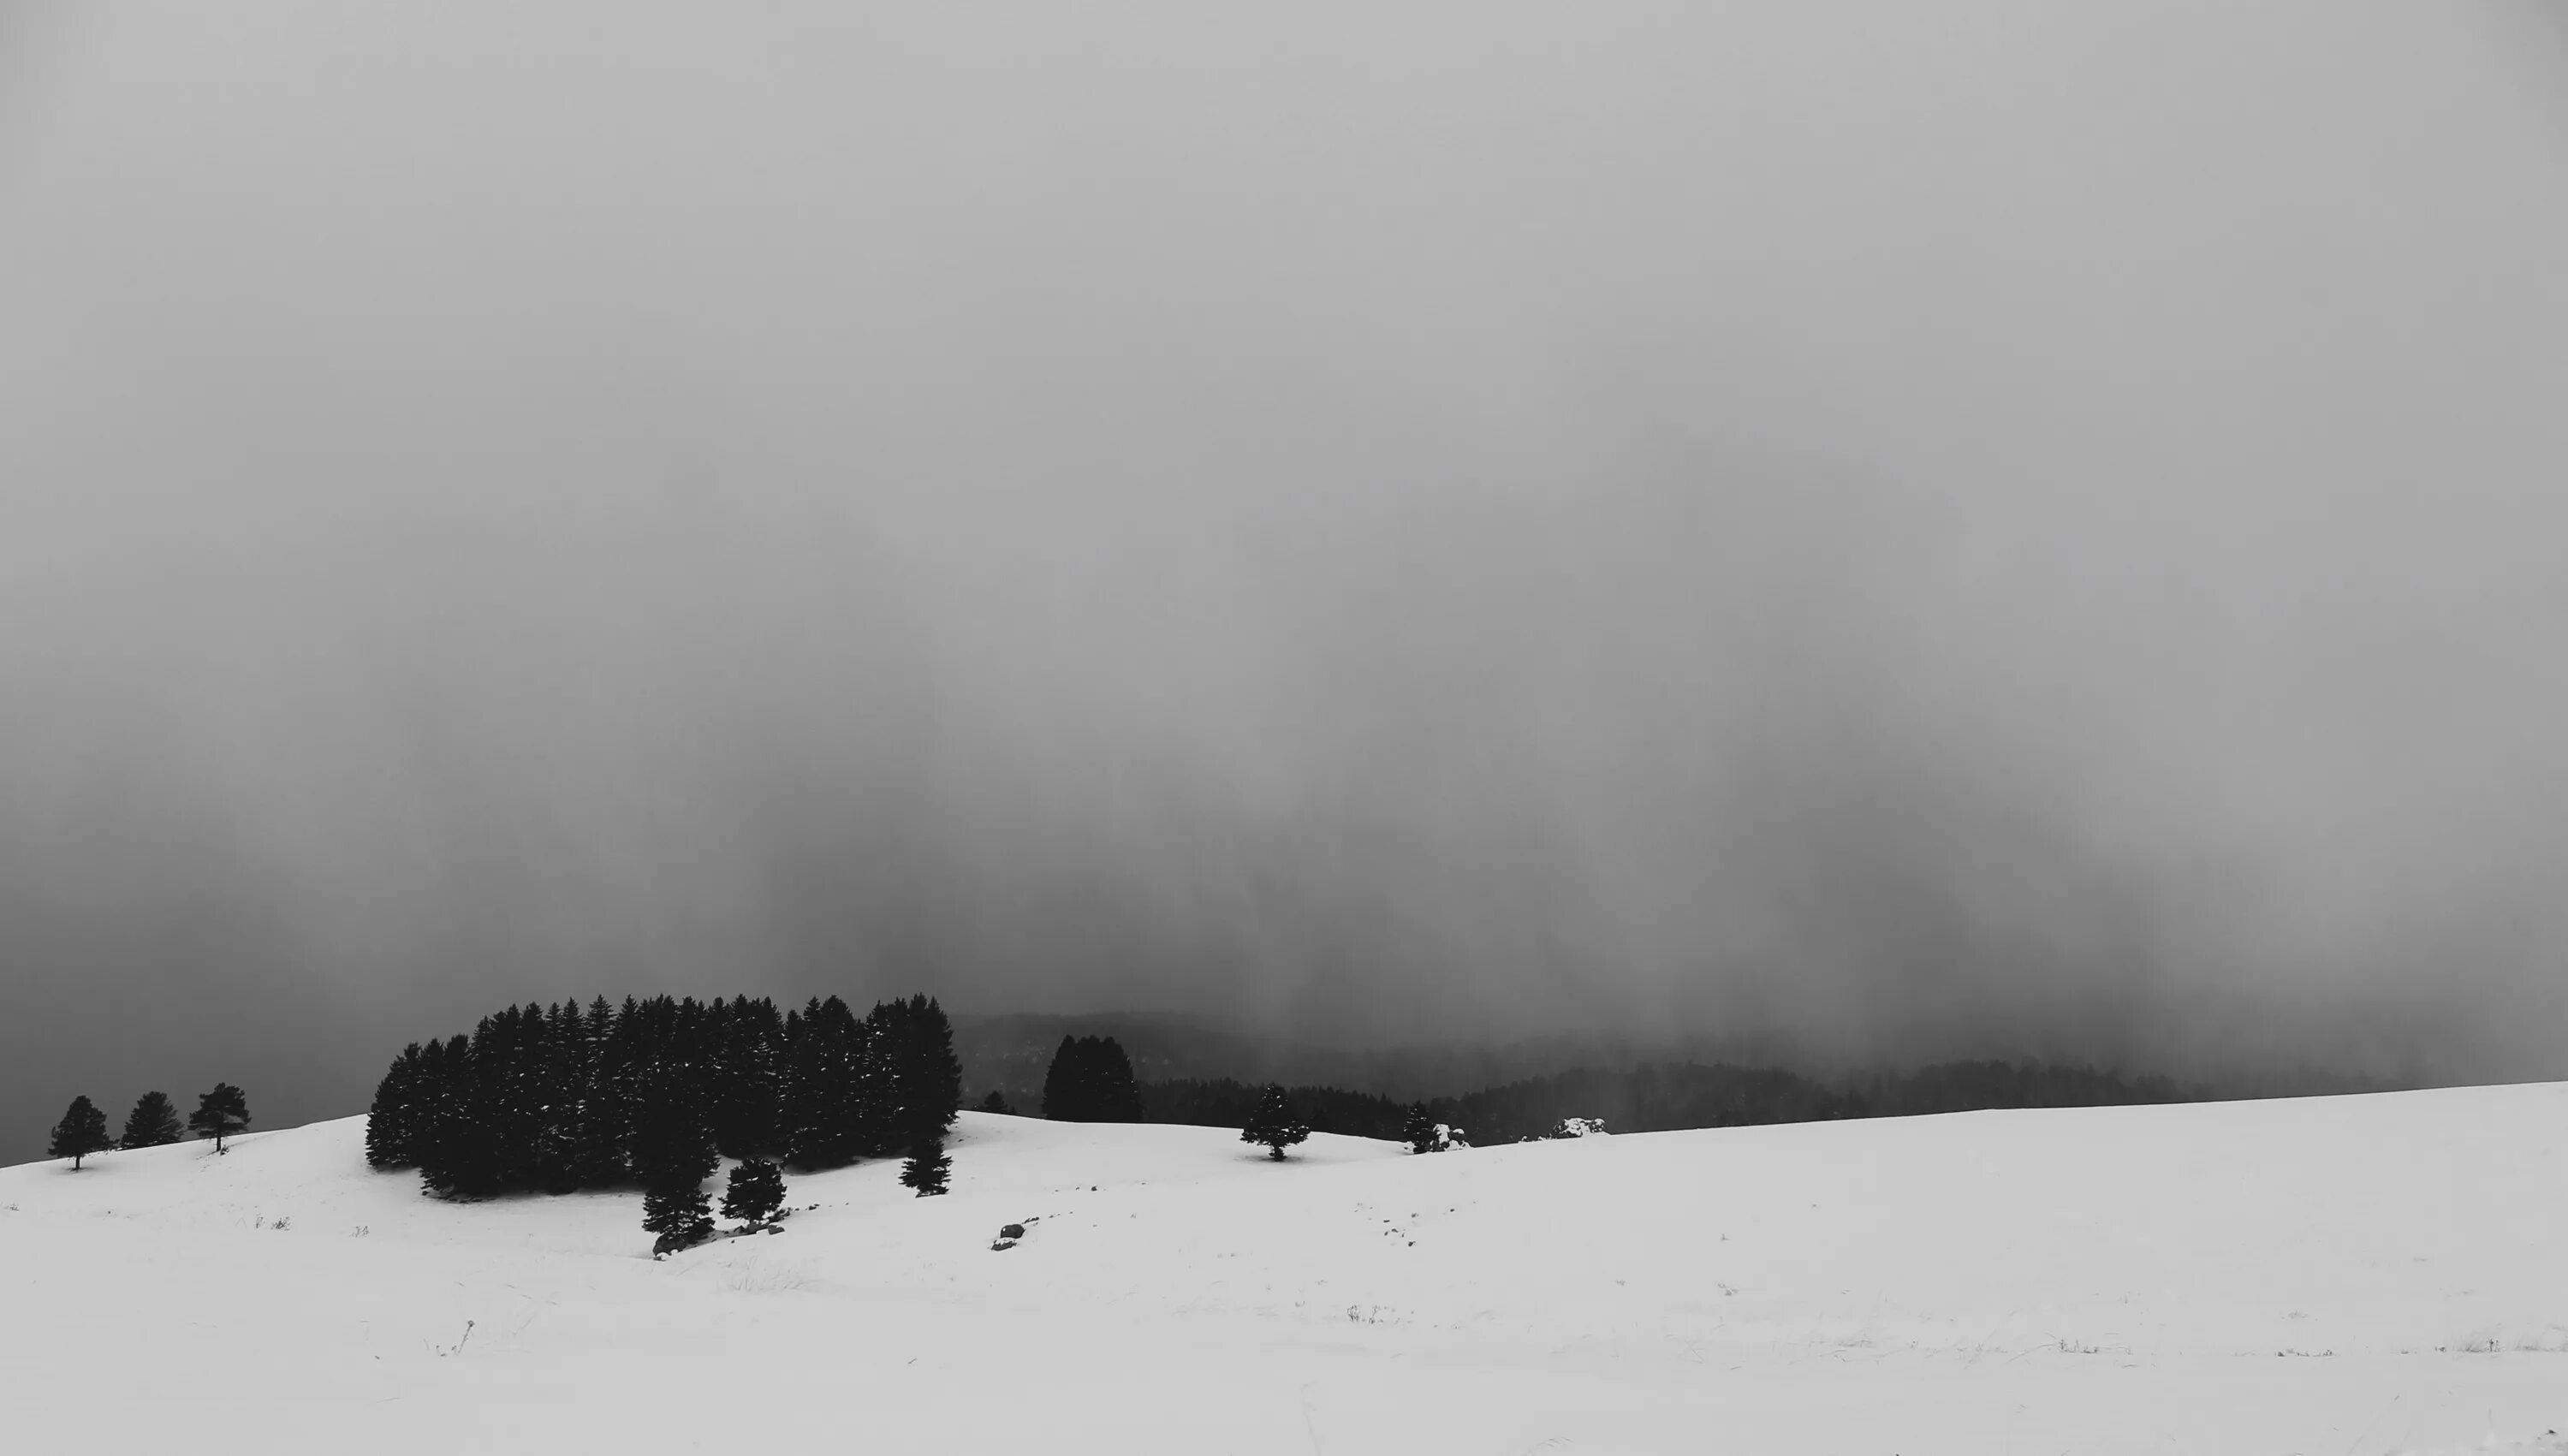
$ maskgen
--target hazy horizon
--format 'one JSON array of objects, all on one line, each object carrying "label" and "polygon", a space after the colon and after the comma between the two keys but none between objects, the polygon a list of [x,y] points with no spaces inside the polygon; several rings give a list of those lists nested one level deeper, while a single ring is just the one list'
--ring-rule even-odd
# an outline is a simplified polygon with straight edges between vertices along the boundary
[{"label": "hazy horizon", "polygon": [[227,1079],[301,1108],[367,1083],[397,1046],[508,1003],[608,994],[933,995],[972,1013],[1165,1010],[1336,1044],[1581,1035],[1770,1037],[1859,1061],[2026,1054],[2169,1071],[2269,1064],[2461,1081],[2568,1075],[2568,44],[2540,5],[1637,5],[1604,11],[1333,5],[1251,16],[1129,4],[931,15],[834,7],[0,5],[0,1101],[24,1121]]}]

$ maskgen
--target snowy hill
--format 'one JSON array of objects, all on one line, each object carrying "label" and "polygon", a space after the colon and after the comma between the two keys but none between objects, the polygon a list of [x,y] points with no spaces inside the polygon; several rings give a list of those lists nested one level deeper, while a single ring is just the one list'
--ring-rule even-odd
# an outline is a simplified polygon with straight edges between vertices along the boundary
[{"label": "snowy hill", "polygon": [[[1392,1145],[1317,1135],[1283,1166],[1216,1129],[1073,1125],[965,1114],[947,1198],[910,1199],[889,1162],[792,1180],[787,1230],[650,1262],[633,1194],[443,1205],[363,1166],[359,1118],[242,1137],[219,1159],[197,1144],[0,1170],[0,1446],[27,1453],[594,1451],[1738,1452],[2567,1452],[2568,1320],[2568,1084],[2271,1102],[2018,1112],[1612,1137],[1415,1157]],[[1029,1225],[1017,1248],[989,1247],[1007,1222]]]}]

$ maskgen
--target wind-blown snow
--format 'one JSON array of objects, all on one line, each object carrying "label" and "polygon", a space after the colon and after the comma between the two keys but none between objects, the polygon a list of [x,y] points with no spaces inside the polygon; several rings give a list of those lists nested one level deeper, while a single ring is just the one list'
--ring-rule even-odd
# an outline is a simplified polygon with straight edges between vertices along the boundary
[{"label": "wind-blown snow", "polygon": [[[2253,1103],[2022,1112],[1595,1138],[1413,1156],[1393,1144],[1316,1134],[1283,1166],[1220,1129],[1066,1125],[965,1113],[947,1198],[911,1199],[890,1162],[791,1180],[787,1230],[651,1262],[633,1194],[445,1205],[363,1165],[361,1118],[241,1137],[218,1159],[201,1143],[0,1170],[0,1448],[13,1452],[870,1451],[2203,1453],[2567,1452],[2568,1327],[2568,1084]],[[989,1247],[1006,1222],[1029,1225],[1017,1248]]]}]

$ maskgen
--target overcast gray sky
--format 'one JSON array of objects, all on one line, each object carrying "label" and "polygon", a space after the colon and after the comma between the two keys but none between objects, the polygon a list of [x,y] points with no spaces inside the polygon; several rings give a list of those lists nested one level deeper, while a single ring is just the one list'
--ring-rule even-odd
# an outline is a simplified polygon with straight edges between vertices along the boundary
[{"label": "overcast gray sky", "polygon": [[1039,6],[0,5],[0,1103],[40,1122],[63,1100],[240,1080],[284,1116],[343,1112],[397,1045],[512,1000],[633,991],[934,992],[974,1010],[1183,1009],[1360,1041],[1593,1029],[1773,1031],[1856,1057],[2032,1052],[2181,1068],[2246,1057],[2465,1076],[2568,1074],[2568,46],[2536,5],[2303,3]]}]

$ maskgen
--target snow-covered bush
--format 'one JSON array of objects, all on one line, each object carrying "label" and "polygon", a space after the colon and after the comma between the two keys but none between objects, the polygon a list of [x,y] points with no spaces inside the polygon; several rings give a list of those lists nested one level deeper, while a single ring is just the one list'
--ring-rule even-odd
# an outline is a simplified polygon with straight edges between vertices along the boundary
[{"label": "snow-covered bush", "polygon": [[1425,1103],[1413,1102],[1408,1109],[1402,1136],[1416,1154],[1447,1151],[1457,1147],[1468,1147],[1460,1128],[1434,1122]]}]

